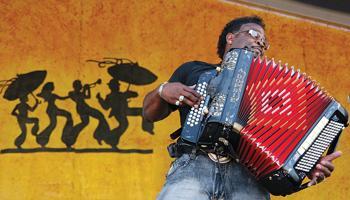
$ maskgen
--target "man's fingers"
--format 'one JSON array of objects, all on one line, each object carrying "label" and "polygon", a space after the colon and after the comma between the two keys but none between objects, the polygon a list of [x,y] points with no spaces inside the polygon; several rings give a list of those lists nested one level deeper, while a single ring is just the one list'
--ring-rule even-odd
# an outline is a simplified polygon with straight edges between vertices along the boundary
[{"label": "man's fingers", "polygon": [[312,180],[309,182],[307,186],[309,187],[313,185],[317,185],[315,184],[322,182],[325,178],[324,174],[317,172],[313,175],[313,176]]},{"label": "man's fingers", "polygon": [[201,96],[199,93],[194,90],[194,88],[189,87],[185,87],[183,88],[184,90],[185,91],[190,93],[198,98],[202,97]]},{"label": "man's fingers", "polygon": [[341,156],[342,154],[342,152],[341,151],[337,151],[333,153],[328,155],[321,159],[324,160],[331,161]]},{"label": "man's fingers", "polygon": [[193,90],[187,90],[185,88],[183,92],[185,92],[189,93],[195,97],[196,99],[200,99],[201,97],[201,95],[195,91]]},{"label": "man's fingers", "polygon": [[183,104],[186,104],[192,107],[194,107],[198,106],[195,102],[191,101],[188,99],[184,99]]},{"label": "man's fingers", "polygon": [[195,96],[191,93],[186,91],[183,91],[183,94],[182,94],[185,98],[186,99],[190,100],[192,102],[197,103],[198,102],[200,98],[199,98]]},{"label": "man's fingers", "polygon": [[325,177],[327,177],[331,176],[331,172],[329,168],[320,164],[318,164],[317,163],[316,168],[322,172],[320,173],[323,173]]},{"label": "man's fingers", "polygon": [[316,177],[317,173],[316,173],[312,180],[308,183],[308,187],[312,186],[317,184],[317,175]]},{"label": "man's fingers", "polygon": [[333,171],[335,167],[333,163],[330,161],[323,160],[320,162],[322,166],[323,165],[325,167],[331,172]]}]

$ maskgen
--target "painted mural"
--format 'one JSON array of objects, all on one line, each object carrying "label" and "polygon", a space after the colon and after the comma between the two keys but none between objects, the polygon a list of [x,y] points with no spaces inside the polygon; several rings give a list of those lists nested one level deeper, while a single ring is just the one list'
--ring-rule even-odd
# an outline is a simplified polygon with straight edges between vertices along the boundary
[{"label": "painted mural", "polygon": [[[96,102],[97,100],[101,108],[94,108],[85,101],[92,98],[92,88],[101,85],[102,79],[98,79],[92,83],[83,83],[78,79],[73,81],[71,89],[64,96],[54,93],[55,87],[55,83],[50,81],[44,82],[48,71],[44,70],[38,70],[16,75],[16,77],[11,78],[1,81],[1,92],[4,91],[3,98],[8,101],[18,101],[11,113],[16,119],[21,133],[14,140],[15,149],[3,149],[0,153],[7,153],[24,152],[28,153],[42,151],[53,152],[57,151],[80,152],[86,152],[105,151],[108,149],[100,149],[96,148],[92,149],[76,149],[74,146],[81,132],[89,125],[90,119],[95,119],[98,123],[96,128],[92,131],[92,136],[100,146],[103,142],[111,147],[110,151],[119,152],[152,153],[152,149],[147,150],[137,149],[119,149],[118,145],[120,138],[127,129],[129,124],[127,116],[137,116],[142,118],[142,129],[150,134],[154,135],[153,124],[143,119],[142,114],[142,107],[129,107],[128,103],[133,98],[137,97],[138,93],[129,89],[131,85],[146,85],[152,83],[157,80],[157,76],[153,73],[145,68],[138,65],[138,63],[124,58],[105,58],[101,61],[95,60],[87,60],[87,62],[95,62],[100,69],[107,68],[107,72],[112,78],[107,82],[109,93],[104,97],[99,93],[96,94]],[[57,117],[65,118],[61,135],[61,141],[64,148],[51,148],[47,146],[50,140],[50,136],[54,132],[58,122]],[[59,107],[55,104],[56,100],[63,101],[74,101],[76,112],[79,115],[80,121],[74,123],[71,112]],[[40,126],[40,118],[28,116],[30,112],[34,112],[39,105],[46,106],[46,113],[50,123],[45,127]],[[27,137],[28,132],[34,137],[39,148],[21,148]],[[120,124],[116,127],[110,127],[103,113],[98,109],[109,110],[108,118],[113,118]],[[126,82],[128,86],[126,91],[120,91],[120,81]],[[28,98],[32,98],[35,103],[32,106],[28,104]],[[31,126],[30,132],[26,127]],[[34,94],[38,90],[41,92]],[[41,86],[41,90],[37,89]]]},{"label": "painted mural", "polygon": [[[179,117],[175,113],[166,119],[156,123],[149,123],[142,119],[142,102],[145,95],[166,80],[179,65],[188,61],[199,60],[215,64],[220,60],[216,54],[216,43],[223,26],[230,20],[236,17],[250,15],[259,15],[265,20],[270,46],[267,56],[293,65],[310,75],[350,111],[348,99],[350,88],[349,76],[350,50],[343,45],[350,44],[349,29],[325,24],[260,8],[256,8],[228,1],[206,0],[150,0],[146,1],[130,0],[106,1],[86,0],[42,1],[24,0],[0,1],[0,163],[0,199],[8,200],[37,199],[69,200],[82,199],[136,199],[155,199],[163,183],[171,161],[165,147],[173,141],[168,136],[180,127]],[[272,197],[272,199],[347,199],[350,192],[350,176],[346,170],[350,163],[349,130],[345,130],[338,146],[343,152],[343,156],[335,161],[336,169],[331,178],[323,183],[288,197]]]}]

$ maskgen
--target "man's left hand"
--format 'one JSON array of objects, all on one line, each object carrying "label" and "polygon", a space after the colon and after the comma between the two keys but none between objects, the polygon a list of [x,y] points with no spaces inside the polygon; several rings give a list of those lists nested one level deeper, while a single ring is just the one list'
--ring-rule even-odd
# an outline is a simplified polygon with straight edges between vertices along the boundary
[{"label": "man's left hand", "polygon": [[328,155],[321,158],[316,165],[315,169],[313,170],[309,176],[309,177],[311,180],[308,184],[308,186],[316,185],[318,183],[322,182],[325,178],[330,177],[334,169],[335,168],[333,163],[331,162],[335,159],[341,156],[341,151],[337,151],[333,153]]}]

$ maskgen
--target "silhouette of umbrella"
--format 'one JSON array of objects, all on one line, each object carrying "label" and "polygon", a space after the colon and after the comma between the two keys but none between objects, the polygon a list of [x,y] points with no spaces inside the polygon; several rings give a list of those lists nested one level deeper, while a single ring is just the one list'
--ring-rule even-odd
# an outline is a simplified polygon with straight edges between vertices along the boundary
[{"label": "silhouette of umbrella", "polygon": [[[112,66],[108,68],[108,72],[113,78],[126,82],[130,84],[139,85],[144,85],[152,83],[157,80],[157,76],[147,69],[143,67],[139,66],[137,62],[135,63],[127,59],[119,59],[113,58],[116,59],[115,65]],[[104,58],[107,59],[113,59],[111,58]]]},{"label": "silhouette of umbrella", "polygon": [[18,74],[16,78],[12,79],[11,83],[8,86],[5,92],[3,97],[8,100],[12,101],[27,95],[31,93],[36,89],[44,82],[47,72],[45,71],[35,71],[24,74]]}]

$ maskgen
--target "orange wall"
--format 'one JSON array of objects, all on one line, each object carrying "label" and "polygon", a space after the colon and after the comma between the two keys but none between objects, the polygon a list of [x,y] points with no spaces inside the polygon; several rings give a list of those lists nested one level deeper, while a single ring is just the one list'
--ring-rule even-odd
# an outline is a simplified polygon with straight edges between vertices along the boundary
[{"label": "orange wall", "polygon": [[[141,86],[131,85],[130,89],[137,92],[139,96],[130,100],[129,107],[140,107],[145,94],[167,79],[179,64],[191,60],[200,60],[214,63],[219,61],[216,55],[216,42],[223,26],[231,19],[240,16],[256,14],[264,18],[267,25],[266,30],[271,46],[267,55],[296,66],[316,79],[332,95],[349,110],[349,104],[346,100],[350,87],[349,77],[350,49],[345,46],[350,43],[349,30],[331,27],[297,18],[220,1],[208,0],[176,0],[172,1],[152,0],[147,1],[129,0],[84,1],[68,0],[60,1],[0,0],[0,64],[1,68],[0,79],[8,79],[18,74],[40,69],[47,70],[48,74],[45,81],[54,81],[56,94],[65,95],[72,90],[72,82],[78,78],[84,83],[91,83],[101,78],[103,83],[92,89],[92,98],[86,101],[92,106],[101,110],[106,117],[111,127],[118,127],[116,120],[108,117],[109,112],[102,110],[95,97],[99,91],[104,97],[109,91],[106,84],[111,78],[108,74],[106,68],[98,68],[96,64],[85,61],[89,59],[100,60],[105,57],[127,58],[138,63],[158,76],[157,81],[149,85]],[[124,149],[153,149],[153,154],[145,154],[112,152],[88,153],[53,152],[0,154],[0,199],[154,199],[164,181],[164,176],[171,161],[166,152],[166,146],[171,142],[168,138],[168,134],[179,127],[178,115],[174,114],[165,120],[155,124],[155,135],[150,135],[141,129],[141,120],[139,116],[129,116],[129,127],[123,135],[118,147]],[[337,170],[327,182],[289,197],[286,199],[346,199],[350,185],[350,176],[345,170],[350,164],[350,151],[346,144],[350,141],[349,130],[346,130],[338,146],[345,154],[335,162]],[[13,142],[20,132],[16,119],[10,113],[17,103],[0,98],[0,149],[14,149]],[[74,148],[110,148],[105,143],[100,147],[92,137],[92,133],[97,124],[96,120],[92,119],[89,125],[80,135]],[[60,140],[64,121],[58,117],[58,125],[52,135],[48,147],[64,148]],[[48,124],[48,118],[45,112],[47,103],[43,102],[30,116],[39,117],[41,128]],[[57,105],[72,112],[74,123],[80,122],[75,109],[75,104],[71,101],[59,101]],[[37,148],[35,138],[29,133],[23,148]],[[122,82],[124,92],[128,85]],[[34,100],[30,98],[29,104],[34,105]]]}]

